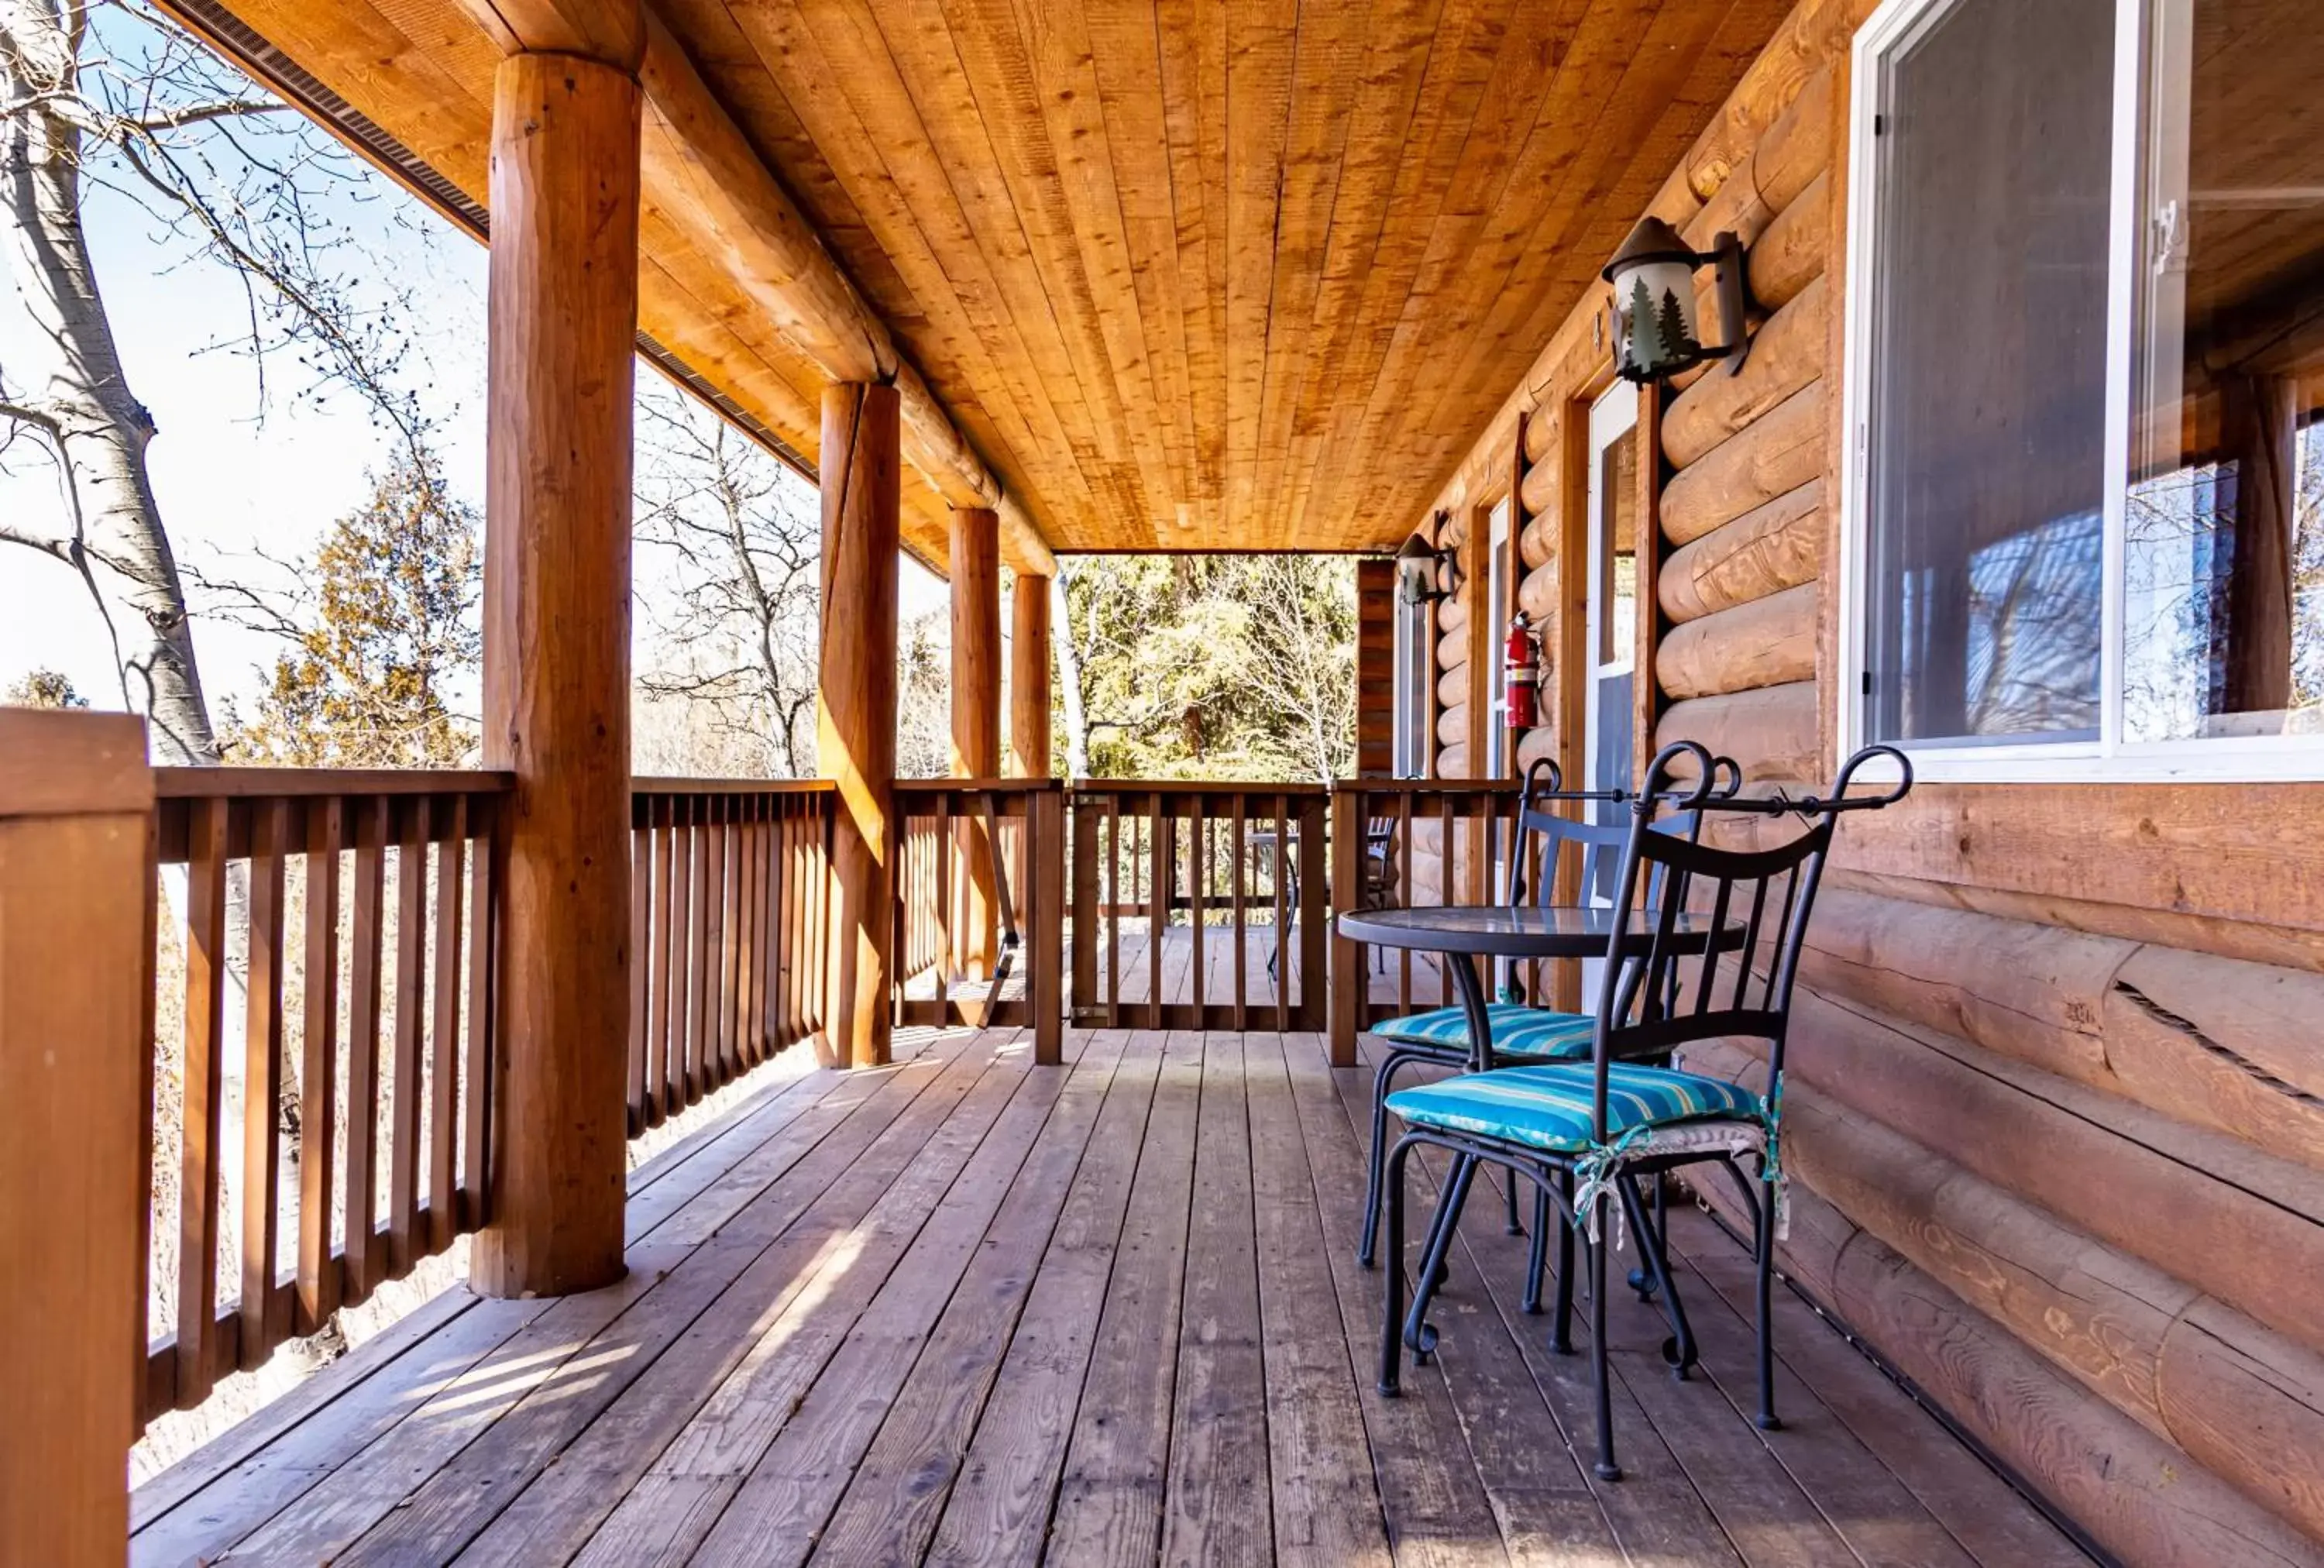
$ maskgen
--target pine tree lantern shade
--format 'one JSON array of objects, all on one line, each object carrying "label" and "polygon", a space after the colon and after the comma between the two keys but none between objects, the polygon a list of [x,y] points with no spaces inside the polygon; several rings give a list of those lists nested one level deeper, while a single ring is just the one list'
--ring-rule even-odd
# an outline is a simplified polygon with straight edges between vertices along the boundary
[{"label": "pine tree lantern shade", "polygon": [[[1745,346],[1741,244],[1730,234],[1721,234],[1711,253],[1694,253],[1667,223],[1649,216],[1635,228],[1601,274],[1612,288],[1616,367],[1624,378],[1641,383],[1663,379],[1711,358],[1736,354]],[[1723,341],[1706,346],[1697,320],[1695,273],[1704,264],[1719,267],[1716,296]]]}]

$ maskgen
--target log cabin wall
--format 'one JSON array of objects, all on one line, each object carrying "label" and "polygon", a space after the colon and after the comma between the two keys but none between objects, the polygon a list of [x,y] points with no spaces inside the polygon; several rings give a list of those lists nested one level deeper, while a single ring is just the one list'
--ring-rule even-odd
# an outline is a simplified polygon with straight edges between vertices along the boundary
[{"label": "log cabin wall", "polygon": [[[2324,794],[2319,785],[1924,785],[1898,810],[1848,820],[1805,957],[1784,1088],[1784,1160],[1794,1182],[1785,1272],[2107,1554],[2137,1563],[2273,1564],[2324,1561]],[[1838,468],[1849,42],[1871,0],[1803,0],[1650,208],[1702,247],[1722,228],[1742,235],[1761,321],[1739,374],[1719,364],[1668,390],[1659,413],[1659,555],[1640,703],[1657,741],[1690,736],[1738,760],[1754,783],[1814,783],[1833,770]],[[1522,605],[1553,632],[1541,725],[1521,739],[1517,757],[1575,756],[1568,653],[1578,639],[1587,403],[1609,378],[1598,289],[1563,323],[1434,504],[1457,521],[1517,463]],[[1692,1066],[1760,1083],[1763,1065],[1729,1046],[1691,1053]],[[1467,700],[1464,636],[1441,649],[1447,705]],[[1462,771],[1465,715],[1444,726],[1440,771]]]}]

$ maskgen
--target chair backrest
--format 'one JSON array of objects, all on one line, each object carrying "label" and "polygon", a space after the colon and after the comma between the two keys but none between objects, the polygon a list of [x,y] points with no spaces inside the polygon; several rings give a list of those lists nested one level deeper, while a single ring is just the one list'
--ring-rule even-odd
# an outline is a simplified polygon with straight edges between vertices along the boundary
[{"label": "chair backrest", "polygon": [[[1844,763],[1829,799],[1744,798],[1719,789],[1714,761],[1694,742],[1678,741],[1655,757],[1640,805],[1668,790],[1674,761],[1691,756],[1702,770],[1695,787],[1677,803],[1700,819],[1716,814],[1802,817],[1804,827],[1787,841],[1768,848],[1725,849],[1659,830],[1650,810],[1636,809],[1617,881],[1616,920],[1598,1003],[1595,1061],[1598,1126],[1603,1131],[1608,1065],[1618,1060],[1659,1059],[1692,1041],[1720,1038],[1757,1038],[1767,1046],[1771,1087],[1780,1081],[1794,987],[1813,903],[1841,811],[1882,807],[1902,798],[1911,787],[1910,763],[1891,747],[1868,747]],[[1895,759],[1902,781],[1886,795],[1849,797],[1854,773],[1876,754]]]},{"label": "chair backrest", "polygon": [[[1551,807],[1566,803],[1600,803],[1628,807],[1637,798],[1623,790],[1566,791],[1563,787],[1562,775],[1554,761],[1543,757],[1529,766],[1519,798],[1506,888],[1506,902],[1512,908],[1522,906],[1529,892],[1534,904],[1546,908],[1554,899],[1561,859],[1571,851],[1581,861],[1578,885],[1586,899],[1592,891],[1609,898],[1632,831],[1629,810],[1621,811],[1622,821],[1586,821],[1556,814]],[[1699,835],[1702,818],[1694,810],[1650,814],[1651,830],[1692,838]],[[1728,795],[1739,786],[1739,770],[1719,788]],[[1674,795],[1667,790],[1656,798],[1658,805],[1669,803]]]}]

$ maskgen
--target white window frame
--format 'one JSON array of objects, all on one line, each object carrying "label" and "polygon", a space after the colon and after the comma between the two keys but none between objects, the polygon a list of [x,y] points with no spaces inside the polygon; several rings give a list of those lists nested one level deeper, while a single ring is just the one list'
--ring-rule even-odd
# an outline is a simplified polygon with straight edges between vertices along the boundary
[{"label": "white window frame", "polygon": [[[2123,737],[2125,527],[2129,476],[2141,196],[2142,108],[2152,36],[2180,23],[2195,0],[2116,0],[2105,417],[2099,736],[2095,740],[1953,745],[1901,742],[1923,779],[1978,782],[2273,781],[2324,779],[2324,735],[2255,736],[2135,742]],[[1853,49],[1849,168],[1858,172],[1849,196],[1847,277],[1862,281],[1846,291],[1839,578],[1841,654],[1835,696],[1843,753],[1865,742],[1868,715],[1861,687],[1867,661],[1870,382],[1880,187],[1874,119],[1883,109],[1883,60],[1950,14],[1963,0],[1886,0],[1856,34]]]},{"label": "white window frame", "polygon": [[1508,776],[1512,740],[1508,723],[1508,686],[1505,639],[1508,625],[1504,618],[1512,595],[1509,576],[1511,515],[1514,499],[1508,496],[1493,503],[1487,514],[1488,554],[1487,633],[1489,706],[1487,778],[1498,779]]},{"label": "white window frame", "polygon": [[[1425,602],[1407,602],[1399,581],[1394,598],[1393,632],[1394,680],[1391,775],[1398,779],[1424,779],[1427,773],[1428,707],[1431,692],[1426,684],[1426,667],[1422,661],[1427,620]],[[1426,650],[1433,664],[1433,648]]]}]

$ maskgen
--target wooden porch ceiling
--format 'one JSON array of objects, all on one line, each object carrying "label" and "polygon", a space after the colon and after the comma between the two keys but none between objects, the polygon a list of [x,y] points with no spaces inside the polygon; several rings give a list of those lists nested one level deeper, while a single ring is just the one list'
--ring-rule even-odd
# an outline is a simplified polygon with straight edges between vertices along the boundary
[{"label": "wooden porch ceiling", "polygon": [[[1140,4],[1129,0],[872,5],[860,0],[657,0],[659,22],[857,291],[869,313],[1024,516],[1012,556],[1062,549],[1387,547],[1405,531],[1789,8],[1789,0],[1381,0],[1343,5]],[[472,207],[484,199],[492,75],[501,51],[458,0],[178,0],[172,5],[273,76],[303,71],[394,141]],[[650,155],[667,104],[650,110],[640,327],[685,365],[811,465],[824,368],[802,338],[841,324],[778,320],[746,244],[704,244],[699,196]],[[932,464],[906,484],[904,538],[923,558],[942,560],[946,502]]]}]

